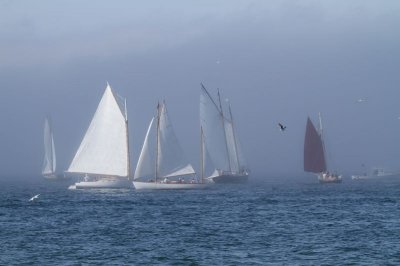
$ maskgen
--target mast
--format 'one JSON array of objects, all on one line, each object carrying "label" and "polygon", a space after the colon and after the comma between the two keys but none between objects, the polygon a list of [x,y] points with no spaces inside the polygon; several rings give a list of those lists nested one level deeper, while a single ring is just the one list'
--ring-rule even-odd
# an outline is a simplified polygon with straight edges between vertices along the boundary
[{"label": "mast", "polygon": [[319,127],[321,138],[322,138],[323,129],[322,126],[322,122],[321,113],[320,112],[318,113],[319,117],[319,125],[320,129]]},{"label": "mast", "polygon": [[218,111],[221,113],[221,112],[218,107],[214,100],[209,93],[202,83],[201,82],[201,86],[204,91],[212,102]]},{"label": "mast", "polygon": [[200,130],[200,163],[201,179],[201,183],[204,183],[204,140],[203,129],[201,125]]},{"label": "mast", "polygon": [[323,132],[322,119],[320,111],[318,114],[319,118],[319,126],[320,136],[322,144],[323,154],[326,166],[326,169],[328,169],[328,164],[326,158],[326,150],[323,134]]},{"label": "mast", "polygon": [[53,171],[54,167],[53,162],[54,164],[53,159],[54,159],[53,157],[53,153],[54,147],[53,138],[52,125],[50,117],[49,117],[48,121],[49,125],[50,139],[50,148],[51,146],[50,151],[51,151],[50,158],[51,158],[50,162],[51,174],[55,173]]},{"label": "mast", "polygon": [[161,107],[159,102],[158,104],[157,107],[157,121],[156,138],[156,152],[155,169],[155,183],[157,183],[158,173],[159,175],[159,168],[158,170],[159,164],[159,140],[160,118],[160,111]]},{"label": "mast", "polygon": [[127,101],[126,97],[124,102],[125,108],[125,116],[126,132],[126,136],[127,154],[127,177],[129,181],[130,179],[130,170],[131,172],[130,157],[129,140],[129,133],[128,120],[127,105]]},{"label": "mast", "polygon": [[220,95],[219,89],[217,89],[218,93],[218,97],[220,109],[221,118],[222,122],[223,129],[224,131],[224,135],[226,151],[228,156],[229,169],[231,173],[232,172],[232,168],[230,160],[230,155],[229,153],[227,140],[226,135],[225,121],[223,120],[225,119],[222,106]]},{"label": "mast", "polygon": [[234,141],[235,147],[235,153],[238,165],[238,169],[240,173],[241,168],[240,170],[240,162],[238,154],[238,149],[235,129],[233,117],[231,109],[231,105],[229,101],[229,112],[231,120],[232,125],[232,129]]}]

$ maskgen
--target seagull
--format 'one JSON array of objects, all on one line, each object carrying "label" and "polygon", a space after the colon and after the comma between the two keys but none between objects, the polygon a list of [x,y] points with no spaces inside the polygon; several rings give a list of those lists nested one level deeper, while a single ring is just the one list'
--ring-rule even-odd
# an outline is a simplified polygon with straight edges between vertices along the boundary
[{"label": "seagull", "polygon": [[30,199],[28,200],[30,201],[34,201],[38,199],[40,195],[41,194],[38,194],[34,196]]},{"label": "seagull", "polygon": [[278,123],[278,125],[280,129],[282,132],[285,131],[286,127],[287,126],[285,126],[280,123]]},{"label": "seagull", "polygon": [[365,98],[361,98],[357,100],[357,104],[358,103],[366,102],[366,99]]}]

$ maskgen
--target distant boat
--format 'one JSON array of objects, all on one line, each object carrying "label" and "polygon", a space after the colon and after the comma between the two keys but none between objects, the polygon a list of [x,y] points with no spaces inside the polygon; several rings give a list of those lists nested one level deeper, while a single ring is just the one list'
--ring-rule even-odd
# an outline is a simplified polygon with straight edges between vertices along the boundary
[{"label": "distant boat", "polygon": [[[202,156],[204,158],[208,156],[210,160],[204,162],[203,170],[202,171],[207,178],[212,180],[216,183],[242,183],[247,181],[249,176],[249,171],[236,132],[230,104],[228,107],[228,116],[224,115],[224,112],[219,93],[218,91],[218,106],[217,104],[203,85],[201,83],[200,110],[201,142],[203,143]],[[206,169],[214,168],[211,173],[207,173]]]},{"label": "distant boat", "polygon": [[126,101],[115,93],[107,82],[107,86],[88,129],[66,173],[76,174],[83,177],[83,181],[75,183],[71,188],[131,188],[132,184],[129,180],[130,167],[129,148],[128,122]]},{"label": "distant boat", "polygon": [[42,169],[42,174],[46,179],[51,180],[64,180],[69,178],[62,175],[57,175],[56,172],[56,153],[55,149],[53,133],[49,118],[45,118],[44,131],[44,157]]},{"label": "distant boat", "polygon": [[381,178],[400,177],[400,172],[389,172],[382,168],[373,168],[370,173],[364,173],[360,175],[352,175],[352,179],[355,180],[366,179]]},{"label": "distant boat", "polygon": [[157,115],[151,121],[146,134],[144,142],[135,172],[133,184],[136,189],[202,189],[209,185],[197,179],[196,174],[192,166],[187,160],[180,146],[168,116],[167,110],[164,102],[157,105]]},{"label": "distant boat", "polygon": [[318,180],[322,183],[340,183],[342,180],[342,176],[335,173],[329,172],[327,167],[325,147],[323,137],[322,123],[321,119],[321,115],[319,113],[319,119],[320,125],[319,132],[317,131],[309,117],[308,117],[307,121],[305,138],[304,147],[304,171],[314,173],[318,175]]}]

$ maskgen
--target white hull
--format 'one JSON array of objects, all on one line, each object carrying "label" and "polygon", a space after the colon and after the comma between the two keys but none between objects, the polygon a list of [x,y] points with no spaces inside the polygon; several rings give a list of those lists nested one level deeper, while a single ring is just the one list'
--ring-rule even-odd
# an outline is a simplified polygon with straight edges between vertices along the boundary
[{"label": "white hull", "polygon": [[126,189],[132,188],[132,182],[127,179],[98,179],[100,180],[90,181],[84,181],[78,182],[73,185],[70,186],[70,189],[117,189],[128,188]]},{"label": "white hull", "polygon": [[203,189],[207,188],[210,184],[200,183],[174,183],[144,182],[137,182],[133,181],[133,186],[134,184],[135,189],[142,190],[140,189],[151,190],[178,190]]},{"label": "white hull", "polygon": [[372,175],[352,175],[352,179],[354,180],[369,179],[389,178],[400,177],[400,173],[387,173],[389,174]]},{"label": "white hull", "polygon": [[341,183],[342,181],[342,176],[340,175],[336,175],[325,173],[320,173],[322,174],[318,174],[318,179],[320,183]]},{"label": "white hull", "polygon": [[366,175],[353,175],[351,176],[352,180],[359,180],[372,178]]}]

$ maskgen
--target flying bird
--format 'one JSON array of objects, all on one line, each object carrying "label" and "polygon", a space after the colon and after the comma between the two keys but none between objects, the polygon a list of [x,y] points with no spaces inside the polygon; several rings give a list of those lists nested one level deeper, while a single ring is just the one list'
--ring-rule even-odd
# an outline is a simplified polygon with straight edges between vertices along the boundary
[{"label": "flying bird", "polygon": [[366,102],[366,99],[365,98],[361,98],[357,100],[357,103],[361,103]]},{"label": "flying bird", "polygon": [[285,126],[280,123],[278,123],[278,125],[280,129],[282,132],[285,131],[286,127],[287,126]]},{"label": "flying bird", "polygon": [[40,195],[41,194],[38,194],[34,196],[30,199],[28,200],[30,201],[34,201],[38,199]]}]

